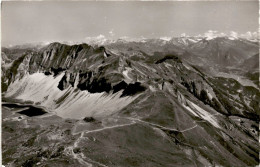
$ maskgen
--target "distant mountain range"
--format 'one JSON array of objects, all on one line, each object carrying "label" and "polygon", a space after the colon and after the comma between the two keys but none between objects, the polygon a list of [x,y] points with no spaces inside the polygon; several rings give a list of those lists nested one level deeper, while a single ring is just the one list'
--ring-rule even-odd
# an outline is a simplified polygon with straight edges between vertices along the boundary
[{"label": "distant mountain range", "polygon": [[[217,31],[209,30],[202,35],[200,34],[195,36],[191,36],[184,33],[179,37],[166,37],[168,36],[157,38],[159,40],[166,41],[170,41],[170,40],[174,41],[178,41],[176,45],[179,45],[179,43],[183,43],[186,45],[189,43],[195,43],[201,40],[210,40],[221,37],[227,38],[231,40],[246,40],[257,43],[259,41],[259,37],[257,32],[251,32],[249,31],[243,34],[239,34],[236,32],[232,31],[229,33],[222,33]],[[135,38],[124,36],[117,39],[113,39],[107,38],[103,35],[101,34],[95,37],[87,37],[82,41],[60,41],[60,43],[71,45],[73,45],[83,43],[87,43],[91,45],[104,45],[119,42],[119,41],[124,42],[144,42],[148,40],[152,40],[152,38],[144,38],[146,37]],[[53,42],[36,42],[34,43],[30,43],[19,45],[12,45],[6,46],[4,47],[11,48],[24,48],[41,47],[49,44]]]}]

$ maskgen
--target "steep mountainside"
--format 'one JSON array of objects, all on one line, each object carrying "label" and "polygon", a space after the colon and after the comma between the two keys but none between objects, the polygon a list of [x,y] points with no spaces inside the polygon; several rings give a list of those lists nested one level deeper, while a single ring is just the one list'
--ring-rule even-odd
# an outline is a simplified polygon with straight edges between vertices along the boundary
[{"label": "steep mountainside", "polygon": [[[110,44],[103,47],[95,47],[85,44],[71,46],[58,43],[53,43],[36,51],[30,51],[21,55],[18,59],[14,60],[11,67],[2,70],[2,84],[6,84],[7,90],[2,96],[9,99],[19,99],[33,104],[42,107],[58,120],[60,128],[56,128],[56,135],[55,139],[62,143],[63,148],[55,158],[61,160],[60,164],[65,163],[64,156],[75,160],[69,165],[120,166],[219,166],[254,166],[258,164],[258,153],[259,149],[258,140],[259,106],[260,96],[258,88],[243,85],[234,79],[228,78],[211,76],[198,69],[193,65],[202,60],[206,63],[216,62],[219,66],[235,65],[257,53],[256,46],[217,38],[215,42],[196,41],[183,44],[190,45],[189,49],[178,46],[171,41],[151,40],[144,42],[119,42]],[[42,140],[51,143],[53,139],[51,134],[48,130],[44,118],[37,118],[43,131],[33,139],[33,143],[25,148],[39,150],[31,153],[29,159],[4,146],[5,151],[11,151],[14,158],[5,152],[3,158],[5,163],[23,165],[29,162],[37,164],[48,165],[54,157],[44,156],[37,157],[47,151],[60,150],[60,146],[54,145],[52,150],[47,149],[45,143],[41,148]],[[64,127],[69,127],[70,131],[65,139],[61,134]],[[30,128],[27,123],[34,120],[29,118],[24,123],[19,121],[19,126]],[[11,120],[7,119],[3,127],[8,129]],[[12,136],[13,132],[7,131],[4,136]],[[47,139],[43,138],[42,133],[46,133]],[[237,45],[247,45],[243,47],[236,48]],[[17,147],[26,150],[23,145]],[[57,165],[59,161],[55,161],[52,165]],[[34,128],[35,123],[31,122],[31,126]],[[4,140],[9,146],[13,145]],[[68,120],[73,124],[68,125]]]},{"label": "steep mountainside", "polygon": [[246,71],[253,72],[258,72],[259,70],[259,54],[257,54],[253,56],[248,58],[240,63],[238,66],[238,68],[241,68]]},{"label": "steep mountainside", "polygon": [[192,45],[188,50],[188,52],[193,54],[195,56],[191,58],[189,54],[185,54],[183,55],[190,59],[189,60],[195,64],[202,66],[204,65],[221,68],[225,68],[227,66],[234,66],[249,58],[253,56],[259,52],[259,48],[258,45],[252,42],[244,40],[232,40],[228,38],[223,37],[219,37],[211,40],[208,40],[204,39]]}]

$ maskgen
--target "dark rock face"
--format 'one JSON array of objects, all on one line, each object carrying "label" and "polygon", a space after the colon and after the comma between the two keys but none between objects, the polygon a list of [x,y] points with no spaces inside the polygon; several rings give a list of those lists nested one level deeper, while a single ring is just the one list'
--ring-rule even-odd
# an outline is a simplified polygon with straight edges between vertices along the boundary
[{"label": "dark rock face", "polygon": [[52,73],[48,71],[44,72],[45,75],[51,75]]},{"label": "dark rock face", "polygon": [[83,120],[86,122],[94,122],[96,120],[92,117],[85,117]]},{"label": "dark rock face", "polygon": [[4,73],[4,77],[7,77],[2,79],[6,79],[7,78],[9,82],[8,81],[8,86],[12,81],[13,79],[14,81],[16,74],[17,76],[18,70],[18,68],[21,63],[22,63],[26,56],[27,55],[24,55],[15,60],[14,61],[11,67],[12,68],[10,68]]},{"label": "dark rock face", "polygon": [[106,92],[108,93],[111,89],[111,84],[107,82],[108,81],[104,78],[97,79],[95,77],[92,82],[90,82],[87,86],[85,82],[83,85],[78,85],[78,88],[81,90],[87,90],[91,93],[95,93]]},{"label": "dark rock face", "polygon": [[[78,88],[83,91],[86,90],[91,93],[98,93],[105,92],[109,93],[111,91],[114,93],[119,92],[117,91],[123,90],[123,93],[121,97],[135,95],[135,94],[144,91],[146,88],[140,84],[142,83],[137,82],[133,84],[127,84],[124,80],[112,87],[112,83],[110,83],[107,79],[102,77],[100,78],[96,78],[93,74],[93,72],[86,72],[84,73],[79,73],[79,82],[77,86],[77,88]],[[76,77],[73,73],[69,73],[64,75],[59,83],[58,88],[61,90],[63,90],[70,86],[74,87]]]},{"label": "dark rock face", "polygon": [[59,68],[56,69],[51,67],[51,72],[53,73],[54,77],[61,73],[63,71],[65,71],[65,69]]},{"label": "dark rock face", "polygon": [[68,86],[68,84],[67,79],[65,74],[60,81],[58,85],[58,88],[61,90],[63,90],[67,88]]},{"label": "dark rock face", "polygon": [[114,86],[113,89],[113,93],[115,93],[121,90],[126,89],[128,85],[125,81],[121,81],[121,82]]},{"label": "dark rock face", "polygon": [[[84,46],[79,45],[73,46],[62,45],[57,43],[53,43],[40,53],[37,60],[34,56],[31,59],[30,63],[33,67],[35,63],[31,63],[36,61],[36,64],[40,63],[38,66],[44,69],[48,69],[44,73],[47,75],[53,74],[54,77],[66,71],[66,74],[64,75],[59,83],[58,87],[60,90],[64,90],[70,86],[74,87],[77,75],[78,75],[78,82],[76,85],[81,91],[86,90],[92,93],[109,92],[113,90],[114,93],[127,87],[124,86],[118,90],[119,87],[115,86],[115,91],[113,88],[116,83],[114,82],[125,82],[119,78],[123,78],[121,74],[111,75],[107,74],[112,70],[117,70],[119,63],[119,59],[107,52],[104,47],[100,47],[96,49],[89,46]],[[97,68],[88,69],[92,65],[87,66],[87,65],[93,61],[97,67]],[[82,64],[82,58],[84,57],[88,60],[86,64]],[[108,58],[109,64],[104,62],[104,54]],[[124,96],[128,94],[130,95],[130,93],[125,93]],[[58,62],[57,65],[52,62]],[[80,64],[80,66],[76,66],[75,64]],[[128,59],[126,63],[129,64]],[[131,84],[129,88],[133,87]],[[31,67],[30,69],[36,70]],[[75,74],[75,70],[77,71]],[[84,50],[84,56],[83,52]]]},{"label": "dark rock face", "polygon": [[164,61],[172,59],[175,60],[175,61],[180,63],[181,62],[177,56],[171,55],[166,55],[166,56],[159,60],[154,63],[157,64],[164,62]]},{"label": "dark rock face", "polygon": [[135,95],[137,93],[145,91],[145,87],[140,84],[142,83],[137,82],[133,84],[129,83],[131,84],[128,85],[127,86],[124,90],[121,96],[121,97]]}]

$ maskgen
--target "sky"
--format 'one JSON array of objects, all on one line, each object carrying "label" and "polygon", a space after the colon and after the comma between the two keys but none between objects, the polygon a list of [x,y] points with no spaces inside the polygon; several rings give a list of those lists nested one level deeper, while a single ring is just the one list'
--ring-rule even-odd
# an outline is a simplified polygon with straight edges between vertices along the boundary
[{"label": "sky", "polygon": [[2,2],[1,25],[2,30],[1,37],[3,46],[37,42],[60,41],[84,41],[89,37],[104,36],[110,39],[117,39],[124,36],[132,38],[149,38],[172,37],[180,36],[184,33],[193,36],[204,33],[210,30],[226,33],[233,31],[240,33],[253,32],[258,31],[258,1],[217,1],[199,2],[184,1],[180,2],[176,1],[172,2],[167,1],[161,2],[134,2],[130,1],[118,2],[80,1],[68,1],[64,2],[60,1],[40,1],[36,2],[28,1],[22,1],[18,2],[12,1],[7,2]]}]

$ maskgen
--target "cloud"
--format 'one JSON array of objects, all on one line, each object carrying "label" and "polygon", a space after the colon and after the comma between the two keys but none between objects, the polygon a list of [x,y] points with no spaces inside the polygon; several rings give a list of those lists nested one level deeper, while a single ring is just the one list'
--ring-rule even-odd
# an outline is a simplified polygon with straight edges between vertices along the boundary
[{"label": "cloud", "polygon": [[109,31],[109,34],[112,38],[115,34],[113,29]]},{"label": "cloud", "polygon": [[186,33],[182,33],[181,36],[182,37],[186,37],[187,36]]},{"label": "cloud", "polygon": [[105,39],[105,36],[101,34],[95,38],[99,39]]}]

